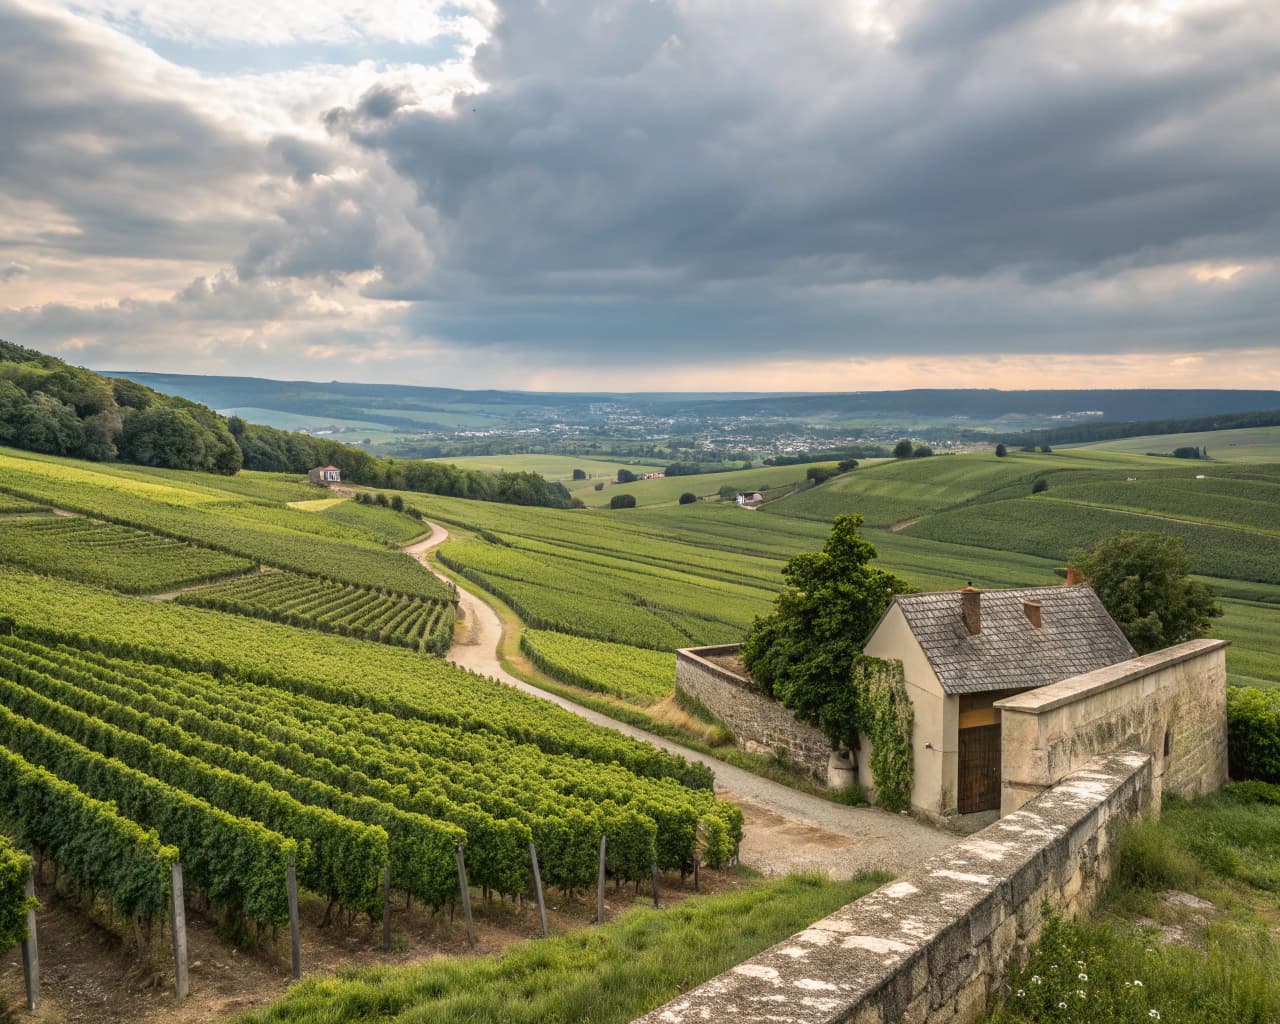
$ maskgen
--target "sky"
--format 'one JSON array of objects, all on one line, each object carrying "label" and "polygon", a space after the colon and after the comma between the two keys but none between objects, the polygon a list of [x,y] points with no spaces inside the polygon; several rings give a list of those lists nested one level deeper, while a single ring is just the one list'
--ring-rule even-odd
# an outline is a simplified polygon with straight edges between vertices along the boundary
[{"label": "sky", "polygon": [[1280,387],[1280,4],[1255,0],[411,0],[0,0],[0,337],[95,368],[542,390],[858,390],[909,387]]}]

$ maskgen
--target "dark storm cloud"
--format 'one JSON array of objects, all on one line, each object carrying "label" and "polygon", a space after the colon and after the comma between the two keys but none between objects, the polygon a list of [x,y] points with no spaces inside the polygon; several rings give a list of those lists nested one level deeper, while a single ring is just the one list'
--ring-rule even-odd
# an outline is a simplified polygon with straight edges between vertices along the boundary
[{"label": "dark storm cloud", "polygon": [[[420,301],[414,317],[424,331],[469,341],[581,348],[612,338],[692,340],[737,351],[788,342],[809,351],[982,348],[983,338],[1011,331],[1028,351],[1060,343],[1065,334],[1097,348],[1160,347],[1168,317],[1138,293],[1127,307],[1104,296],[1069,329],[1046,332],[1035,301],[1065,278],[1082,275],[1103,285],[1117,275],[1184,261],[1253,262],[1277,252],[1280,149],[1273,113],[1280,100],[1280,17],[1270,5],[1246,4],[1157,26],[1129,25],[1104,5],[987,2],[905,5],[893,38],[855,29],[844,5],[682,5],[668,1],[510,3],[475,63],[489,91],[459,98],[447,117],[372,96],[331,123],[412,183],[428,265],[408,246],[384,260],[377,295]],[[1235,326],[1277,312],[1272,290],[1243,287],[1184,297],[1170,305],[1203,326],[1200,345],[1238,344]],[[983,282],[984,317],[963,315],[948,333],[946,320],[894,307],[895,285],[920,284],[915,300],[950,308],[949,292],[928,286],[953,280]]]}]

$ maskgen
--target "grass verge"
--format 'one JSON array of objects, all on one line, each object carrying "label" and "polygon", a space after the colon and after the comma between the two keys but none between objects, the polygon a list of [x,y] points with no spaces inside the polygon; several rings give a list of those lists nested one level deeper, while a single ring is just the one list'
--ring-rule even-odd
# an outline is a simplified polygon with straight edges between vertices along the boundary
[{"label": "grass verge", "polygon": [[239,1024],[362,1024],[427,1024],[464,1021],[476,1024],[623,1024],[790,935],[886,882],[889,876],[876,871],[839,884],[816,876],[793,876],[729,895],[694,897],[666,910],[633,909],[612,924],[521,944],[496,957],[444,957],[416,967],[361,970],[334,978],[306,980],[274,1006],[241,1018]]}]

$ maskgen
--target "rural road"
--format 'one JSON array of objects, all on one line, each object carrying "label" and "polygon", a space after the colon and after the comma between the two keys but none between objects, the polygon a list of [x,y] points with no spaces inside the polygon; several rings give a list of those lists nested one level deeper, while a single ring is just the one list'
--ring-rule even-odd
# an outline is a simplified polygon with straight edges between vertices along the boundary
[{"label": "rural road", "polygon": [[[586,708],[520,680],[503,669],[497,653],[502,636],[502,622],[488,603],[459,587],[460,632],[446,659],[558,706],[585,719],[712,768],[715,774],[717,794],[737,803],[744,811],[746,835],[740,850],[741,861],[768,876],[815,869],[835,878],[848,878],[866,869],[883,868],[896,873],[956,843],[958,837],[923,824],[907,815],[895,815],[872,808],[849,808],[787,787]],[[444,580],[426,555],[449,538],[446,528],[429,523],[432,534],[402,549]]]}]

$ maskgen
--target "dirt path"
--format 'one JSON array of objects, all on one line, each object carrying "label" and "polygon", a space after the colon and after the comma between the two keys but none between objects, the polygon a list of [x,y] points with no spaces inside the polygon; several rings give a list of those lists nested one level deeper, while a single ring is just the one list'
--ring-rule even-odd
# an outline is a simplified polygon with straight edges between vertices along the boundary
[{"label": "dirt path", "polygon": [[[466,589],[458,588],[461,629],[447,660],[547,701],[588,720],[712,768],[715,773],[717,793],[740,804],[746,816],[746,836],[741,849],[742,862],[770,875],[799,870],[822,870],[834,877],[849,877],[866,868],[884,868],[896,872],[950,846],[958,837],[925,825],[906,815],[895,815],[871,808],[851,808],[800,792],[583,707],[518,679],[503,668],[497,655],[503,627],[495,610]],[[427,554],[448,539],[448,530],[431,523],[432,533],[403,549],[442,579],[447,579],[428,561]]]},{"label": "dirt path", "polygon": [[915,524],[920,521],[919,517],[897,521],[888,527],[888,531],[894,533],[899,532]]}]

